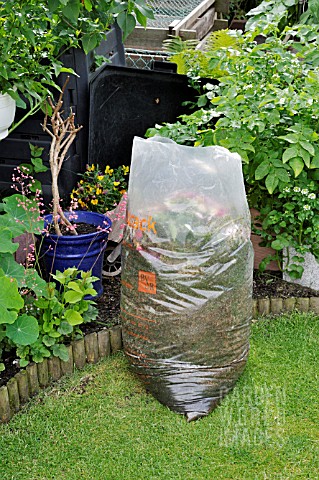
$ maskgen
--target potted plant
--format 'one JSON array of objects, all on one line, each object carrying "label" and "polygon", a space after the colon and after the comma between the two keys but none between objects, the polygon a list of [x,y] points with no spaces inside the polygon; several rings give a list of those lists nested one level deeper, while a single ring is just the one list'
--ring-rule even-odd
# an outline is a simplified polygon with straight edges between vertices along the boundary
[{"label": "potted plant", "polygon": [[[218,32],[213,33],[206,52],[201,53],[188,51],[184,53],[189,76],[195,80],[202,76],[220,83],[206,81],[204,92],[199,96],[196,110],[190,115],[184,115],[177,123],[157,127],[149,130],[148,135],[161,134],[179,142],[198,146],[220,145],[240,154],[242,158],[245,182],[249,205],[260,212],[259,223],[262,229],[255,232],[262,235],[262,245],[274,248],[274,256],[281,268],[290,234],[290,227],[287,222],[280,221],[276,230],[269,218],[273,209],[284,210],[289,203],[283,194],[285,188],[292,190],[299,180],[305,183],[311,194],[315,192],[309,188],[312,181],[318,190],[319,170],[319,136],[317,132],[319,113],[318,104],[313,100],[318,97],[319,87],[317,60],[318,40],[316,26],[303,26],[288,27],[280,34],[276,28],[269,30],[265,44],[258,45],[254,39],[261,31],[227,34],[230,42],[224,47],[216,46],[214,39]],[[294,258],[289,264],[289,270],[292,276],[302,275],[302,264]],[[307,234],[307,249],[318,258],[316,237]],[[303,219],[296,216],[294,223],[303,229]],[[262,263],[261,268],[266,269],[269,257]],[[306,240],[301,235],[301,242]],[[298,42],[293,41],[297,36]]]},{"label": "potted plant", "polygon": [[121,272],[121,245],[125,223],[126,213],[127,193],[126,195],[127,185],[126,177],[130,171],[128,166],[122,165],[117,168],[112,168],[108,166],[102,171],[99,166],[93,164],[87,167],[86,171],[82,174],[76,188],[74,188],[71,194],[71,210],[75,209],[79,206],[81,209],[105,214],[105,212],[112,221],[112,230],[109,235],[108,240],[108,244],[105,250],[102,274],[106,277],[119,275]]},{"label": "potted plant", "polygon": [[44,260],[47,278],[57,271],[62,271],[74,267],[86,271],[92,271],[92,275],[98,279],[94,284],[94,288],[99,296],[103,293],[102,278],[103,255],[111,225],[110,219],[104,215],[96,212],[81,211],[72,211],[64,212],[60,205],[60,199],[58,181],[59,174],[68,151],[81,126],[77,127],[74,122],[74,113],[70,112],[65,119],[62,114],[63,96],[67,81],[56,104],[49,97],[49,102],[52,112],[50,122],[47,114],[42,128],[52,137],[49,160],[52,179],[52,214],[44,216],[45,226],[41,241],[40,254]]}]

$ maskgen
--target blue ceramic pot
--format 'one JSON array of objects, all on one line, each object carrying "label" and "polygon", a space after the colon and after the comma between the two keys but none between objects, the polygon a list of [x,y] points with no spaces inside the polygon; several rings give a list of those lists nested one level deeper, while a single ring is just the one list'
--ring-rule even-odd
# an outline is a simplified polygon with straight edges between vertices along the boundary
[{"label": "blue ceramic pot", "polygon": [[[92,270],[92,275],[100,279],[94,283],[94,287],[97,292],[97,296],[101,296],[103,292],[102,278],[103,256],[107,244],[108,234],[108,230],[112,224],[111,220],[104,215],[99,213],[86,211],[77,211],[75,212],[64,212],[67,218],[71,215],[75,223],[85,223],[103,229],[102,231],[97,230],[96,232],[86,234],[63,236],[59,236],[50,233],[49,235],[43,234],[41,248],[41,256],[44,260],[46,273],[48,279],[50,272],[54,274],[57,270],[61,271],[74,266],[80,270],[87,271]],[[45,215],[44,220],[45,228],[52,223],[52,215]]]}]

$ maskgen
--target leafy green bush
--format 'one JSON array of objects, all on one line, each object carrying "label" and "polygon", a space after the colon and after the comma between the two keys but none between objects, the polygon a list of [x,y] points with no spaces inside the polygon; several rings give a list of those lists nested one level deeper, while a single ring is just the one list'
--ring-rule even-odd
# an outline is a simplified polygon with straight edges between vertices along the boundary
[{"label": "leafy green bush", "polygon": [[[260,30],[243,34],[226,32],[213,34],[205,53],[189,49],[179,54],[193,81],[203,77],[215,80],[205,84],[203,94],[199,96],[197,106],[192,114],[182,116],[178,122],[154,127],[147,132],[148,137],[157,134],[172,138],[179,143],[198,146],[221,145],[241,155],[249,205],[261,211],[260,222],[264,220],[263,215],[268,215],[275,203],[278,211],[278,200],[283,210],[287,199],[278,196],[287,188],[293,189],[297,178],[305,185],[312,181],[318,190],[319,170],[319,136],[318,132],[319,106],[315,100],[319,94],[319,36],[315,28],[306,25],[286,29],[280,35],[275,28],[263,44],[256,44],[255,37]],[[286,246],[285,235],[287,225],[282,224],[279,231],[273,232],[273,224],[265,222],[263,226],[265,232],[264,245],[277,247],[277,260]],[[319,254],[315,238],[310,236],[298,235],[290,230],[289,236],[295,245],[304,246],[304,241],[309,242],[306,248],[319,259]],[[316,230],[318,216],[317,212],[308,220],[307,227]],[[215,44],[214,39],[220,40],[226,34],[230,40],[224,48],[219,40],[219,49]],[[297,216],[295,220],[296,229],[303,229],[303,220]]]}]

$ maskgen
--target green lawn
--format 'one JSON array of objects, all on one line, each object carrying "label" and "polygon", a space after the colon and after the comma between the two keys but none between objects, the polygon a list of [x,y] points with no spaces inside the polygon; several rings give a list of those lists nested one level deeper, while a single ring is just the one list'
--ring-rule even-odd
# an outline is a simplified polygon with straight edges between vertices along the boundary
[{"label": "green lawn", "polygon": [[184,417],[171,412],[147,394],[132,375],[122,354],[117,355],[59,382],[36,398],[7,425],[0,425],[0,480],[29,480],[80,480],[149,480],[290,479],[319,479],[319,323],[316,315],[296,315],[262,320],[252,325],[251,352],[247,367],[235,389],[214,412],[204,419],[188,424]]}]

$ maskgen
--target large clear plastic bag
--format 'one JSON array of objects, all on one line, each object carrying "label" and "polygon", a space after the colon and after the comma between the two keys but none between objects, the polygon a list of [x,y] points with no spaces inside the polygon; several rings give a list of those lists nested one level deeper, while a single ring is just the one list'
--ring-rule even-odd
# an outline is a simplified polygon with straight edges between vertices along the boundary
[{"label": "large clear plastic bag", "polygon": [[240,156],[222,147],[195,147],[181,146],[170,140],[156,137],[149,140],[134,138],[128,197],[127,225],[123,238],[121,311],[125,352],[134,370],[150,392],[162,403],[177,412],[186,414],[189,421],[208,414],[234,386],[245,365],[248,356],[252,297],[253,252],[250,240],[250,216],[245,193]]}]

